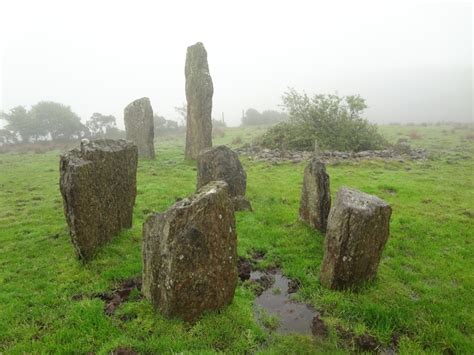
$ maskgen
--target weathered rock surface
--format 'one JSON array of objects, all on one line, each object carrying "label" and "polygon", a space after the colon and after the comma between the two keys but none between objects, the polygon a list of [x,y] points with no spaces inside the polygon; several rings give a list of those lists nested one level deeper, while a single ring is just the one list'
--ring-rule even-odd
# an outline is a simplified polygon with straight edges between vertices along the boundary
[{"label": "weathered rock surface", "polygon": [[195,321],[205,311],[218,309],[232,302],[237,282],[237,239],[234,214],[226,183],[222,181],[214,181],[203,187],[195,194],[178,202],[164,213],[154,214],[148,218],[143,227],[143,283],[142,290],[146,298],[167,317],[176,317],[188,321]]},{"label": "weathered rock surface", "polygon": [[70,235],[78,256],[82,259],[88,259],[93,256],[98,247],[106,243],[123,228],[130,228],[132,224],[132,215],[136,194],[137,148],[133,143],[122,140],[98,140],[82,143],[80,148],[74,149],[62,155],[60,159],[60,189],[63,197],[64,211],[70,231]]},{"label": "weathered rock surface", "polygon": [[246,190],[246,173],[241,164],[237,154],[229,148],[223,145],[203,150],[199,155],[197,161],[197,189],[207,184],[212,181],[225,181],[228,185],[229,194],[233,202],[234,210],[251,210],[250,203],[244,198]]},{"label": "weathered rock surface", "polygon": [[341,188],[337,194],[335,203],[330,212],[326,236],[324,257],[320,277],[321,284],[332,289],[340,289],[355,288],[365,282],[373,279],[376,275],[383,249],[389,236],[389,227],[391,212],[391,207],[384,201],[377,197],[353,189]]},{"label": "weathered rock surface", "polygon": [[302,220],[307,223],[313,228],[319,230],[324,233],[326,230],[328,217],[331,205],[330,186],[329,176],[326,172],[325,164],[321,162],[316,158],[313,158],[305,168],[303,184],[301,196],[299,213]]},{"label": "weathered rock surface", "polygon": [[186,140],[185,157],[188,159],[196,159],[201,150],[212,146],[212,121],[211,117],[212,109],[213,83],[209,71],[207,56],[203,43],[199,42],[187,48],[186,62],[185,68],[187,110]]},{"label": "weathered rock surface", "polygon": [[126,134],[126,139],[135,143],[138,148],[138,156],[147,159],[155,159],[154,140],[154,130],[153,111],[149,99],[145,97],[144,98],[138,99],[129,104],[124,110],[124,119]]}]

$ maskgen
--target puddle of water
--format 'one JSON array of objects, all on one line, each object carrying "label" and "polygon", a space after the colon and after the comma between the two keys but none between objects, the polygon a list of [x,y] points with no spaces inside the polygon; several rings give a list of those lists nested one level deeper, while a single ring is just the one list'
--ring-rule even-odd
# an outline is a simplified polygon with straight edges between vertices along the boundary
[{"label": "puddle of water", "polygon": [[[266,290],[259,296],[255,299],[255,304],[257,308],[262,308],[271,316],[276,316],[279,320],[279,325],[276,331],[283,334],[293,333],[304,334],[312,334],[312,320],[318,314],[315,310],[307,304],[299,303],[293,301],[290,294],[288,294],[288,285],[289,279],[282,275],[280,271],[271,274],[275,280],[272,286]],[[251,274],[251,280],[256,280],[266,274],[259,271],[253,271]]]}]

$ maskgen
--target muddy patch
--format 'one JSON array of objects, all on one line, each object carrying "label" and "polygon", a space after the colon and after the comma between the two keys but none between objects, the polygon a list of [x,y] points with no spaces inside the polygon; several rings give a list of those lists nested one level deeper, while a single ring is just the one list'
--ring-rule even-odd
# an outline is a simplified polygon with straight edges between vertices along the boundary
[{"label": "muddy patch", "polygon": [[138,355],[138,352],[130,348],[124,347],[120,347],[116,349],[110,354],[115,355]]},{"label": "muddy patch", "polygon": [[71,299],[75,301],[81,300],[85,298],[99,298],[105,302],[104,311],[105,314],[110,316],[114,314],[115,310],[124,302],[128,300],[132,293],[133,292],[137,292],[140,296],[141,286],[141,278],[142,277],[138,276],[133,278],[122,281],[119,285],[112,290],[93,294],[88,296],[83,294],[79,294],[73,295]]},{"label": "muddy patch", "polygon": [[238,275],[241,281],[245,281],[251,278],[250,277],[250,276],[252,268],[251,262],[249,260],[242,257],[239,257],[238,264]]},{"label": "muddy patch", "polygon": [[345,329],[338,325],[336,329],[338,336],[338,342],[341,347],[352,349],[357,352],[374,353],[378,353],[388,355],[397,354],[400,334],[397,332],[393,332],[391,340],[388,345],[384,345],[378,341],[376,337],[373,336],[366,332],[360,335],[356,335],[355,333],[350,330]]},{"label": "muddy patch", "polygon": [[[323,322],[319,319],[319,314],[309,305],[297,302],[293,300],[290,291],[293,291],[288,287],[294,283],[282,274],[280,270],[273,270],[271,274],[267,272],[255,271],[251,272],[250,280],[259,285],[261,291],[255,301],[255,313],[260,322],[268,328],[267,324],[272,324],[271,329],[283,334],[296,333],[309,335],[313,334],[313,320],[316,316],[320,322],[319,325]],[[318,336],[322,332],[318,330]]]}]

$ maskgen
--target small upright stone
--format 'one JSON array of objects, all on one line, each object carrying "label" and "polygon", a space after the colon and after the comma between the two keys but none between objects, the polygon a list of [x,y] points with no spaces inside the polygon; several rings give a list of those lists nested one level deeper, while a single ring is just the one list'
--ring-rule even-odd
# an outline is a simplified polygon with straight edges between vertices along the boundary
[{"label": "small upright stone", "polygon": [[226,182],[214,181],[203,187],[195,194],[176,203],[164,213],[154,214],[147,219],[143,227],[143,283],[142,290],[146,298],[167,317],[176,317],[188,321],[196,321],[205,311],[216,310],[232,302],[237,282],[237,239],[234,214],[228,194]]},{"label": "small upright stone", "polygon": [[222,145],[216,147],[203,150],[198,156],[197,165],[197,190],[212,181],[222,180],[228,184],[229,195],[233,201],[234,210],[251,210],[250,203],[245,199],[246,187],[246,173],[241,164],[237,153],[226,146]]},{"label": "small upright stone", "polygon": [[315,158],[319,158],[321,156],[321,152],[322,153],[317,139],[315,139],[314,146],[314,150],[313,155]]},{"label": "small upright stone", "polygon": [[187,51],[185,67],[187,110],[186,139],[185,155],[186,159],[196,159],[201,150],[212,146],[212,121],[211,117],[212,111],[213,83],[209,71],[207,56],[203,43],[199,42],[194,45],[188,47]]},{"label": "small upright stone", "polygon": [[389,226],[391,214],[391,207],[384,201],[377,197],[353,189],[341,188],[337,194],[335,204],[330,213],[325,243],[324,257],[320,277],[321,284],[326,287],[339,290],[350,288],[356,288],[362,284],[373,279],[376,275],[383,249],[389,237]]},{"label": "small upright stone", "polygon": [[83,141],[80,148],[74,149],[62,155],[60,159],[60,189],[63,199],[65,217],[69,226],[71,238],[79,258],[86,260],[91,258],[99,247],[106,243],[123,228],[130,228],[132,224],[132,215],[136,194],[137,148],[133,143],[122,140],[108,140]]},{"label": "small upright stone", "polygon": [[304,177],[299,212],[301,220],[307,223],[313,228],[326,233],[327,221],[331,205],[330,188],[330,182],[328,174],[326,173],[325,164],[321,162],[316,158],[313,158],[306,167],[304,173]]},{"label": "small upright stone", "polygon": [[138,148],[138,155],[140,158],[151,159],[155,159],[154,140],[154,130],[153,111],[149,99],[145,97],[144,98],[138,99],[129,104],[124,110],[124,119],[126,134],[126,139],[135,143]]}]

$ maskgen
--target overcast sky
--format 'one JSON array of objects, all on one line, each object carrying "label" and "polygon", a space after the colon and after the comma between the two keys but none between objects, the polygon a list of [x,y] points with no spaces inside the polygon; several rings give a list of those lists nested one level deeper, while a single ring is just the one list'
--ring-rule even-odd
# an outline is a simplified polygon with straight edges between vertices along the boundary
[{"label": "overcast sky", "polygon": [[123,108],[135,99],[145,96],[150,98],[155,112],[169,119],[178,118],[173,108],[185,102],[184,81],[184,65],[187,46],[202,41],[207,49],[211,75],[214,83],[213,116],[219,119],[224,111],[226,122],[231,125],[239,125],[242,110],[251,107],[261,110],[279,108],[282,93],[289,87],[310,93],[362,94],[369,106],[365,116],[375,122],[436,121],[440,120],[463,121],[472,120],[473,82],[472,60],[473,32],[472,24],[473,10],[471,2],[385,1],[370,2],[314,1],[99,1],[50,1],[1,0],[0,5],[1,81],[0,109],[8,110],[17,105],[30,106],[42,100],[56,101],[69,105],[84,121],[95,112],[115,115],[123,128]]}]

